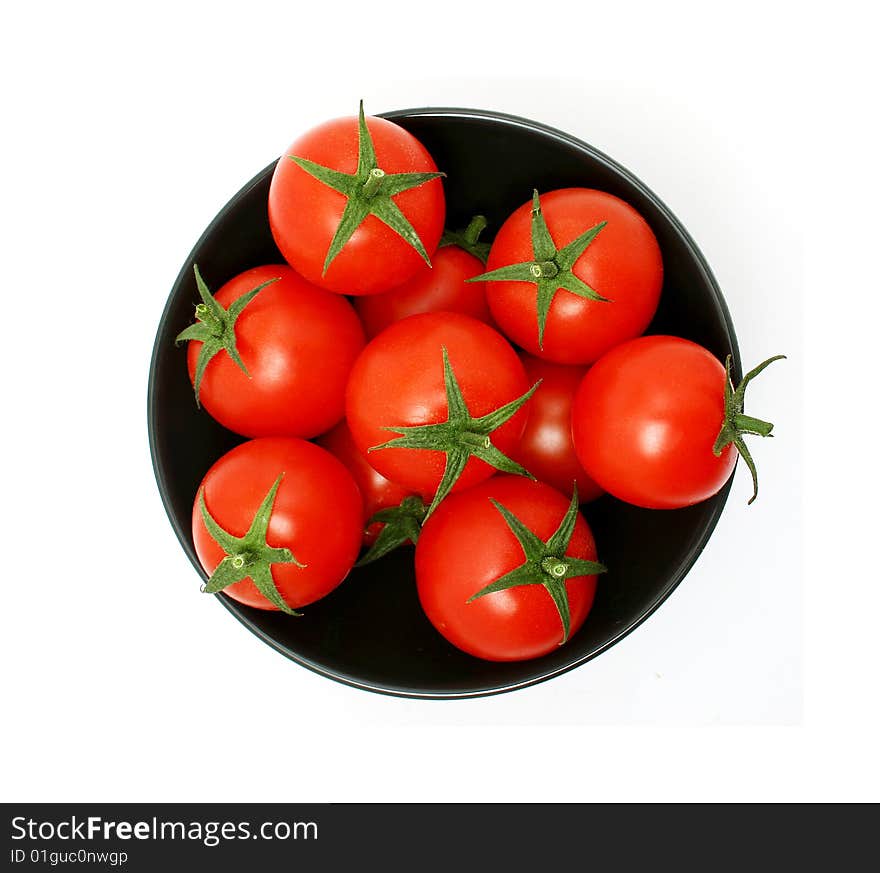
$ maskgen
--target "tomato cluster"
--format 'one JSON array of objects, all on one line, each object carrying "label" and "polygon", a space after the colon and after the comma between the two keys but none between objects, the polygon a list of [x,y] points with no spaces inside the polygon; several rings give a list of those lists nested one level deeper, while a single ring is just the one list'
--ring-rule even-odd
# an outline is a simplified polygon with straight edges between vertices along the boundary
[{"label": "tomato cluster", "polygon": [[571,638],[589,614],[603,567],[580,505],[603,494],[654,510],[687,506],[715,495],[733,471],[737,451],[756,475],[742,435],[768,435],[773,426],[743,413],[744,386],[775,357],[750,372],[735,389],[727,367],[696,343],[673,336],[642,336],[655,314],[663,285],[662,253],[649,224],[631,205],[608,193],[583,187],[533,193],[499,228],[491,245],[478,239],[487,222],[479,215],[463,230],[445,232],[444,178],[425,146],[389,120],[364,116],[327,121],[295,141],[276,165],[268,196],[269,226],[285,263],[252,266],[212,293],[194,264],[197,318],[177,336],[188,343],[187,364],[197,403],[220,424],[248,439],[209,468],[195,496],[192,519],[195,548],[209,579],[205,587],[253,607],[293,613],[333,591],[356,565],[379,559],[396,547],[413,542],[417,590],[426,615],[448,642],[479,658],[501,661],[540,657]]}]

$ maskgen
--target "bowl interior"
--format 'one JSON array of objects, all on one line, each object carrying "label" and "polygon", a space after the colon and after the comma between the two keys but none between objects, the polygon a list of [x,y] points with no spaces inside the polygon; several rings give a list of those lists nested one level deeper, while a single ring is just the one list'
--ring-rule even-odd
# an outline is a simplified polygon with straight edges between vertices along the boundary
[{"label": "bowl interior", "polygon": [[[729,484],[712,499],[694,507],[671,511],[640,510],[607,496],[583,508],[609,572],[601,578],[593,610],[581,630],[561,649],[536,661],[499,664],[481,661],[457,651],[434,630],[420,610],[415,588],[411,548],[401,550],[368,567],[356,569],[337,590],[296,619],[239,605],[224,595],[218,597],[246,626],[287,656],[325,675],[371,690],[421,697],[452,697],[494,693],[549,678],[598,654],[638,625],[668,596],[694,562],[714,527],[728,493]],[[734,332],[722,297],[695,244],[663,204],[634,177],[599,152],[562,133],[521,119],[467,110],[418,110],[387,114],[421,140],[446,174],[447,226],[464,226],[476,211],[488,216],[487,239],[516,207],[529,200],[533,187],[543,192],[566,186],[596,187],[632,203],[653,228],[663,251],[665,277],[660,307],[648,333],[673,333],[704,345],[722,360],[731,352],[739,378],[739,363]],[[158,330],[151,368],[148,413],[154,468],[169,518],[189,558],[204,578],[193,547],[190,523],[193,500],[202,477],[217,457],[242,441],[196,408],[185,366],[185,349],[175,347],[174,336],[190,322],[197,297],[191,266],[197,262],[209,287],[216,288],[246,268],[283,261],[270,234],[266,209],[272,165],[247,184],[220,213],[196,245],[172,290]]]}]

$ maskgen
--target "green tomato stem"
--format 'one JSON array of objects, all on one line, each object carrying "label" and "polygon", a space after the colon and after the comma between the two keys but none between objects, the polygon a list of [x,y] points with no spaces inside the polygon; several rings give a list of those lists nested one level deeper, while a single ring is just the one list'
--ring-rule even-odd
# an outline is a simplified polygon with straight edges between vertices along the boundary
[{"label": "green tomato stem", "polygon": [[559,271],[557,266],[553,261],[549,261],[536,262],[530,267],[530,271],[533,276],[538,279],[543,278],[555,278]]},{"label": "green tomato stem", "polygon": [[555,578],[561,578],[565,577],[569,565],[564,561],[552,556],[548,556],[543,559],[541,563],[541,569],[549,575]]},{"label": "green tomato stem", "polygon": [[460,248],[478,259],[485,266],[491,245],[487,242],[479,242],[479,237],[484,229],[489,225],[486,217],[482,215],[475,215],[465,229],[457,231],[445,229],[438,247],[453,245]]},{"label": "green tomato stem", "polygon": [[207,305],[203,303],[198,303],[195,308],[195,317],[200,321],[208,328],[213,335],[219,338],[223,333],[225,324],[211,312]]},{"label": "green tomato stem", "polygon": [[366,180],[363,185],[361,191],[362,195],[365,199],[369,200],[376,196],[379,192],[386,175],[384,171],[379,168],[372,168],[369,173]]},{"label": "green tomato stem", "polygon": [[732,444],[749,469],[753,483],[753,492],[748,504],[753,503],[758,494],[758,479],[755,464],[742,436],[748,434],[759,435],[763,437],[771,436],[773,424],[745,414],[743,410],[745,390],[750,381],[776,360],[784,359],[785,355],[776,355],[764,361],[744,376],[739,386],[734,388],[731,379],[732,356],[728,355],[725,363],[724,408],[724,418],[712,451],[718,457],[727,446]]},{"label": "green tomato stem", "polygon": [[773,424],[751,416],[740,413],[734,416],[733,421],[737,431],[751,433],[763,436],[769,436],[774,426]]},{"label": "green tomato stem", "polygon": [[488,449],[491,445],[491,440],[489,435],[465,431],[459,435],[459,441],[461,445],[469,448],[480,449]]},{"label": "green tomato stem", "polygon": [[476,244],[481,233],[486,227],[488,222],[485,216],[481,215],[476,215],[470,221],[463,233],[463,240],[467,245],[472,246]]}]

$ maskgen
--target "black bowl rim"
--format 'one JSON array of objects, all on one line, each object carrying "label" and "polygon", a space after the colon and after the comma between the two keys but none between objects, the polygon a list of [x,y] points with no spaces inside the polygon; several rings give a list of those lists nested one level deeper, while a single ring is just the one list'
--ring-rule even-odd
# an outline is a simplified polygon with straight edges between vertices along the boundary
[{"label": "black bowl rim", "polygon": [[[354,688],[397,697],[435,700],[472,698],[490,696],[541,683],[578,667],[601,654],[630,634],[651,616],[678,586],[693,566],[712,534],[726,503],[733,481],[732,474],[723,488],[703,534],[693,546],[677,570],[644,612],[602,645],[550,671],[518,682],[505,683],[476,690],[422,691],[416,688],[368,682],[346,673],[329,669],[286,648],[258,627],[237,601],[224,596],[217,598],[246,628],[271,647],[289,659],[318,674]],[[741,378],[740,354],[733,323],[725,300],[709,266],[693,238],[660,198],[627,169],[596,148],[571,135],[545,124],[511,114],[477,109],[446,107],[424,107],[383,112],[379,116],[390,120],[417,116],[456,117],[488,121],[523,128],[581,151],[620,175],[654,205],[685,244],[711,290],[730,339],[733,356],[733,375],[736,382]],[[195,253],[254,186],[260,184],[274,169],[277,161],[273,161],[244,185],[226,204],[210,223],[193,247],[177,277],[162,312],[151,356],[147,397],[148,434],[152,466],[166,514],[187,556],[202,578],[206,577],[185,531],[172,512],[158,455],[154,416],[155,382],[160,341],[174,296],[173,289],[187,278]]]}]

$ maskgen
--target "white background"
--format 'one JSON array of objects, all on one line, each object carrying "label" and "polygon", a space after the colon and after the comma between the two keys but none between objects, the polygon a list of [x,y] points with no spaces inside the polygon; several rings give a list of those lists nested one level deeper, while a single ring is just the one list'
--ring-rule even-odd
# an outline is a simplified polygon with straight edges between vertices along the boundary
[{"label": "white background", "polygon": [[[864,120],[876,112],[874,50],[856,4],[838,3],[822,14],[810,4],[694,3],[544,3],[500,8],[481,3],[306,5],[253,2],[153,4],[136,13],[129,4],[37,3],[5,16],[0,48],[5,126],[2,147],[3,598],[2,602],[3,800],[877,800],[877,561],[869,551],[876,534],[875,367],[869,354],[876,334],[877,142]],[[306,127],[353,110],[361,96],[371,112],[428,104],[496,109],[534,118],[583,138],[634,171],[683,221],[708,259],[729,303],[746,366],[780,351],[790,355],[752,385],[747,410],[776,422],[777,438],[756,446],[762,497],[749,508],[750,481],[742,468],[712,541],[680,588],[642,628],[590,664],[534,688],[492,698],[452,702],[409,701],[349,689],[301,669],[259,642],[205,596],[165,517],[148,459],[145,404],[149,354],[166,295],[193,242],[225,201]]]}]

